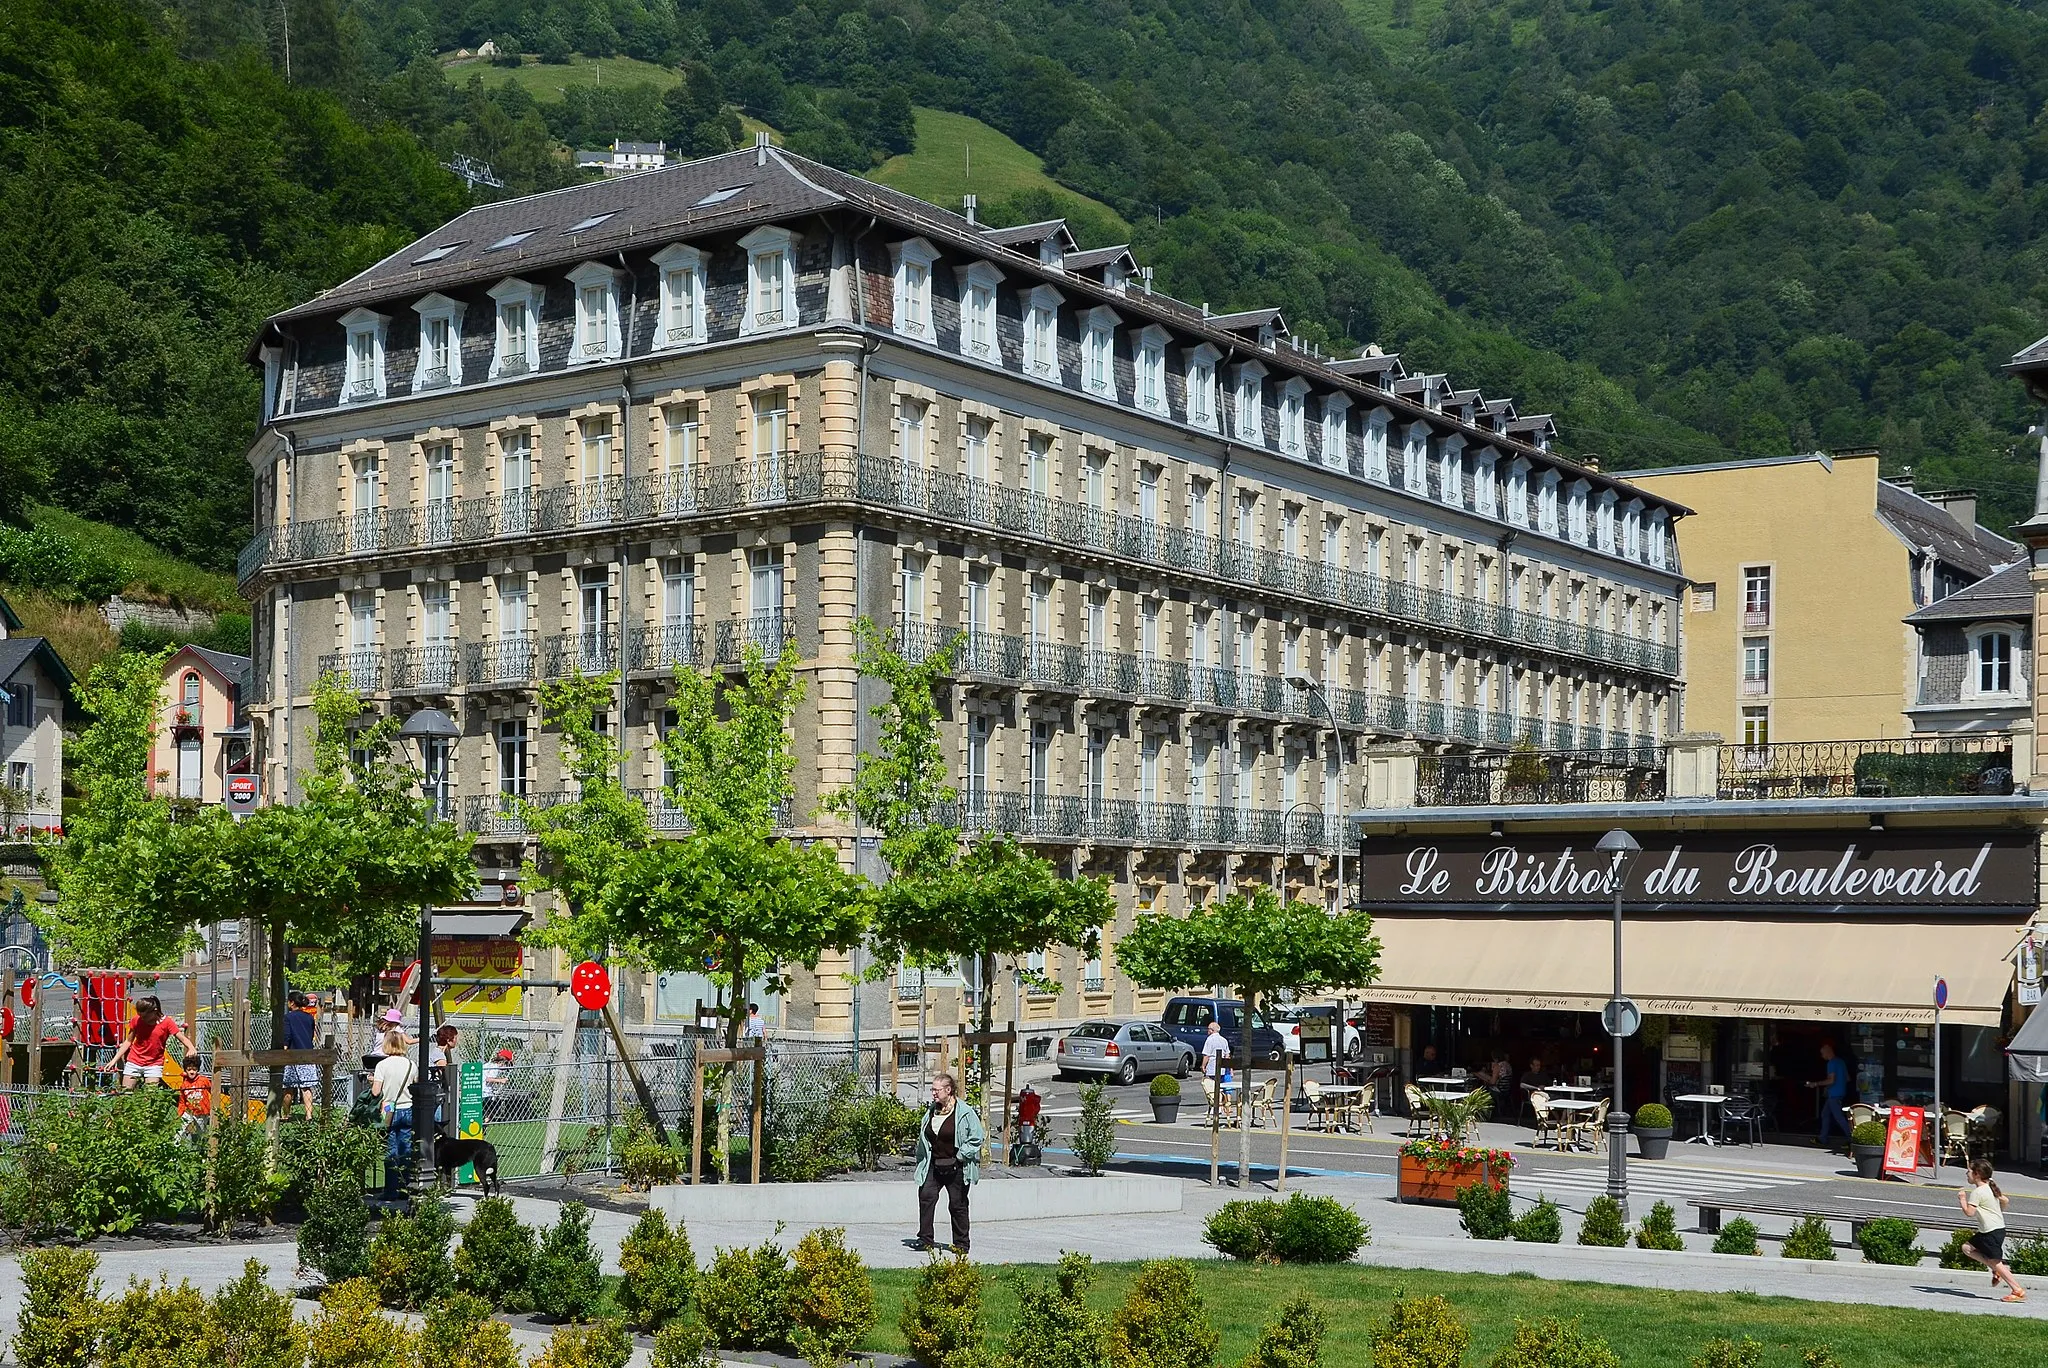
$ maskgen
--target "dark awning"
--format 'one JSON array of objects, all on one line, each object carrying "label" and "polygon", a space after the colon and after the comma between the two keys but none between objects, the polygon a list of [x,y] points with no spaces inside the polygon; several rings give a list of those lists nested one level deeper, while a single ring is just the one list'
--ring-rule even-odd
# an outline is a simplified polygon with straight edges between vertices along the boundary
[{"label": "dark awning", "polygon": [[2036,1006],[2006,1048],[2011,1079],[2022,1082],[2048,1083],[2048,1011]]}]

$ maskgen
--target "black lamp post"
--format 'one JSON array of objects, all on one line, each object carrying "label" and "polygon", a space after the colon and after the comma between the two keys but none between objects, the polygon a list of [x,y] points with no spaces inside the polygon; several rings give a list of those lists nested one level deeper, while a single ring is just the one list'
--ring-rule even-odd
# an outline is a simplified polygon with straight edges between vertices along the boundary
[{"label": "black lamp post", "polygon": [[1620,1205],[1624,1222],[1629,1219],[1626,1156],[1630,1117],[1624,1106],[1623,1075],[1623,1043],[1629,1031],[1624,1031],[1622,980],[1622,901],[1629,867],[1642,848],[1629,832],[1617,828],[1606,833],[1596,844],[1596,849],[1610,861],[1610,884],[1613,894],[1613,984],[1608,1011],[1612,1053],[1613,1097],[1606,1125],[1608,1146],[1608,1195]]},{"label": "black lamp post", "polygon": [[[432,937],[432,907],[421,908],[418,947],[419,976],[416,987],[419,1002],[416,1079],[413,1089],[414,1151],[412,1185],[416,1195],[428,1192],[434,1185],[434,1170],[425,1149],[427,1135],[439,1136],[440,1126],[435,1117],[440,1104],[440,1088],[431,1071]],[[421,750],[423,789],[433,786],[426,794],[432,816],[437,819],[442,815],[438,783],[446,777],[433,774],[435,744],[459,737],[461,729],[445,711],[427,707],[411,713],[399,729],[399,737],[417,740]]]}]

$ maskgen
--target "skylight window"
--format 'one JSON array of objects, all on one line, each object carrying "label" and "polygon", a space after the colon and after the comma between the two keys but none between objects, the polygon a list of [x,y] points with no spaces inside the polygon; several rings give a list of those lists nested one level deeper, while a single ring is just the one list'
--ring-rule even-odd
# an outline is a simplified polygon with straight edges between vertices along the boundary
[{"label": "skylight window", "polygon": [[524,230],[508,234],[490,245],[486,251],[496,251],[510,248],[521,243],[531,236],[535,230]]},{"label": "skylight window", "polygon": [[714,191],[696,202],[693,207],[705,207],[721,203],[735,196],[745,189],[745,186],[733,186]]},{"label": "skylight window", "polygon": [[569,229],[565,230],[565,236],[585,231],[600,225],[613,216],[613,212],[607,212],[587,217],[572,225]]},{"label": "skylight window", "polygon": [[466,243],[460,241],[442,245],[430,250],[414,260],[414,265],[422,265],[441,260],[453,254]]}]

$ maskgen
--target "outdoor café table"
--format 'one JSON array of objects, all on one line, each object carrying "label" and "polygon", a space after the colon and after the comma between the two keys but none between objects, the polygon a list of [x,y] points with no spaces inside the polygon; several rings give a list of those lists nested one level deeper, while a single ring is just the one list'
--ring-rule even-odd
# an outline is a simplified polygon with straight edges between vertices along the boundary
[{"label": "outdoor caf\u00e9 table", "polygon": [[1710,1134],[1712,1106],[1725,1103],[1727,1099],[1724,1094],[1696,1093],[1675,1096],[1672,1101],[1683,1103],[1700,1103],[1702,1112],[1702,1130],[1698,1135],[1689,1138],[1688,1143],[1701,1143],[1711,1146],[1717,1145],[1718,1141]]},{"label": "outdoor caf\u00e9 table", "polygon": [[1414,1081],[1421,1085],[1432,1086],[1440,1089],[1453,1088],[1465,1085],[1470,1081],[1467,1077],[1446,1075],[1444,1076],[1419,1077]]},{"label": "outdoor caf\u00e9 table", "polygon": [[1462,1090],[1433,1090],[1424,1092],[1424,1096],[1433,1100],[1461,1100],[1471,1095],[1472,1089]]},{"label": "outdoor caf\u00e9 table", "polygon": [[1563,1084],[1548,1085],[1544,1090],[1552,1094],[1581,1095],[1594,1093],[1601,1090],[1591,1085]]},{"label": "outdoor caf\u00e9 table", "polygon": [[[1553,1112],[1578,1112],[1596,1110],[1600,1104],[1597,1100],[1561,1098],[1553,1098],[1550,1105]],[[1566,1147],[1562,1127],[1558,1131],[1558,1148],[1563,1151]]]},{"label": "outdoor caf\u00e9 table", "polygon": [[1348,1124],[1350,1129],[1357,1129],[1355,1118],[1347,1123],[1344,1118],[1353,1114],[1365,1089],[1358,1085],[1326,1085],[1321,1090],[1322,1097],[1330,1100],[1330,1110],[1336,1114],[1336,1123],[1341,1129]]}]

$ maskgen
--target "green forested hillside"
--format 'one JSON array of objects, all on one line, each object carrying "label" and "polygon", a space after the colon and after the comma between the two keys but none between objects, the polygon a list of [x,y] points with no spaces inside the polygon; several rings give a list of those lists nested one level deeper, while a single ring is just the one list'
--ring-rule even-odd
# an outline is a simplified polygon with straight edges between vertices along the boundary
[{"label": "green forested hillside", "polygon": [[[1874,442],[1924,482],[1979,485],[1991,520],[2020,513],[2031,474],[2013,449],[2029,415],[1996,363],[2048,328],[2040,230],[2048,221],[2048,19],[2035,0],[789,0],[178,0],[165,17],[137,0],[17,0],[0,10],[0,245],[0,307],[25,346],[0,350],[0,489],[41,479],[48,498],[223,563],[244,515],[239,454],[255,401],[236,359],[263,307],[310,292],[455,209],[463,192],[432,165],[457,150],[491,159],[516,194],[565,182],[567,146],[658,136],[692,154],[725,148],[758,120],[798,150],[869,174],[920,175],[917,108],[978,119],[1041,160],[1045,175],[1115,211],[1168,292],[1223,308],[1278,304],[1303,333],[1340,348],[1371,340],[1559,419],[1569,449],[1625,467]],[[665,83],[551,81],[533,62],[631,57],[676,73]],[[437,58],[487,40],[527,57],[513,74]],[[1044,210],[1046,190],[983,197],[993,222]],[[68,266],[28,258],[54,240]]]}]

